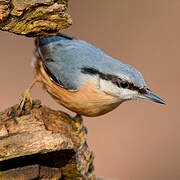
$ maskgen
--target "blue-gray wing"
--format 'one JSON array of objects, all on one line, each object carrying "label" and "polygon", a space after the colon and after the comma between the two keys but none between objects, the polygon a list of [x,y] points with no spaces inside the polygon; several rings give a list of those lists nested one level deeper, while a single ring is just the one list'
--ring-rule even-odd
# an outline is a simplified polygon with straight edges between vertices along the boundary
[{"label": "blue-gray wing", "polygon": [[[43,61],[43,65],[44,69],[52,81],[53,81],[58,85],[70,91],[72,91],[80,89],[81,84],[80,79],[80,71],[77,68],[75,73],[75,69],[73,69],[70,67],[64,67],[64,65],[59,64],[58,61],[56,61],[52,59],[46,59],[44,60]],[[79,71],[79,73],[77,72]]]},{"label": "blue-gray wing", "polygon": [[38,49],[40,53],[40,55],[43,61],[43,66],[46,72],[53,81],[57,84],[63,87],[68,90],[76,90],[80,89],[84,82],[84,81],[90,76],[85,73],[82,72],[84,68],[88,67],[92,68],[98,66],[102,68],[104,67],[100,65],[99,64],[104,56],[107,56],[104,52],[92,45],[84,41],[79,40],[67,35],[63,34],[59,34],[57,35],[42,39],[38,39]]}]

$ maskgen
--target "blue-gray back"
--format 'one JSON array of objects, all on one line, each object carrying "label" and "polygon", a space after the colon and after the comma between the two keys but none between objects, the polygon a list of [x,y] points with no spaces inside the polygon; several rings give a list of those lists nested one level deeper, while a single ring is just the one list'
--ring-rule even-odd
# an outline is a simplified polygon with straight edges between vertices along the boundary
[{"label": "blue-gray back", "polygon": [[40,54],[43,60],[44,67],[51,75],[56,82],[65,88],[69,90],[76,90],[80,88],[88,75],[81,70],[84,68],[96,69],[97,71],[102,73],[116,76],[128,81],[138,87],[142,88],[146,86],[142,77],[141,73],[131,66],[114,59],[108,55],[98,48],[87,42],[73,38],[67,35],[59,33],[55,36],[53,36],[39,40],[38,41],[39,46]]}]

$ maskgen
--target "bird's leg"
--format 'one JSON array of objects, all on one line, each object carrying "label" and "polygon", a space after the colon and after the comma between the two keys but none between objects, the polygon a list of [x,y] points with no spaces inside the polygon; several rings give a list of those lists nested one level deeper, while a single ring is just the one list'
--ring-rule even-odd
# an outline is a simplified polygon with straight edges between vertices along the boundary
[{"label": "bird's leg", "polygon": [[26,89],[26,91],[24,93],[20,102],[20,109],[22,110],[24,106],[26,101],[30,101],[31,105],[32,103],[32,101],[30,96],[30,92],[33,87],[39,80],[37,77],[38,76],[36,76],[33,81],[31,85],[30,85],[28,89]]}]

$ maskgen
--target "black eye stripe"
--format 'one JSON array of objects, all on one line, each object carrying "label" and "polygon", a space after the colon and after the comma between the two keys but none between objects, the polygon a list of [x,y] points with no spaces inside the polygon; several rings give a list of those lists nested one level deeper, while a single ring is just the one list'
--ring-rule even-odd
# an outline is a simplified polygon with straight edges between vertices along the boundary
[{"label": "black eye stripe", "polygon": [[128,82],[124,81],[123,80],[120,84],[121,87],[124,88],[128,88],[129,84]]},{"label": "black eye stripe", "polygon": [[135,86],[134,85],[133,83],[129,83],[128,81],[123,80],[117,76],[109,74],[105,74],[101,72],[94,68],[84,67],[85,68],[81,68],[81,72],[85,74],[98,75],[99,75],[100,78],[104,80],[110,81],[118,87],[120,88],[124,88],[132,90],[135,90],[139,92],[140,93],[141,93],[145,94],[146,92],[147,91],[143,88],[141,89]]}]

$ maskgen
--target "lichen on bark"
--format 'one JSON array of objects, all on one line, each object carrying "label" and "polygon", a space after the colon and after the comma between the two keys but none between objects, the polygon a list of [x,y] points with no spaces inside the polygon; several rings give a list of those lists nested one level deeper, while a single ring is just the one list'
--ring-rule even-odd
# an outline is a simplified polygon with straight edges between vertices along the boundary
[{"label": "lichen on bark", "polygon": [[66,12],[68,4],[68,0],[35,0],[37,1],[29,0],[0,0],[0,30],[7,31],[11,32],[16,34],[23,35],[30,37],[44,37],[55,34],[61,30],[65,28],[68,28],[72,23],[72,21],[70,15]]}]

